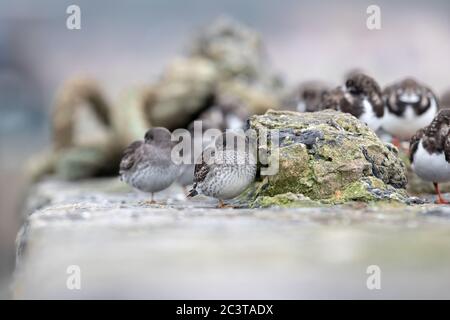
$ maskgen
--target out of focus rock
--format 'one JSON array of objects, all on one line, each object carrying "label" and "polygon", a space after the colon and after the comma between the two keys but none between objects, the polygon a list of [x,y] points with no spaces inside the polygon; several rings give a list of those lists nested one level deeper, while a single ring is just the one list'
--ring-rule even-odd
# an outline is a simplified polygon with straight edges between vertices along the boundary
[{"label": "out of focus rock", "polygon": [[196,119],[201,112],[208,108],[213,104],[215,95],[215,87],[218,80],[218,71],[214,64],[208,60],[198,57],[190,57],[192,58],[178,59],[171,63],[163,74],[160,81],[153,87],[153,95],[149,97],[148,104],[148,113],[152,123],[156,126],[162,126],[171,130],[186,126],[192,121]]},{"label": "out of focus rock", "polygon": [[145,113],[143,101],[146,91],[142,90],[138,92],[131,90],[116,104],[109,103],[102,92],[101,87],[96,81],[86,78],[74,78],[63,85],[56,98],[51,120],[52,126],[52,147],[36,156],[31,157],[25,170],[29,181],[33,182],[44,176],[53,174],[63,179],[74,180],[92,177],[117,175],[119,162],[124,148],[133,140],[141,139],[150,125]]},{"label": "out of focus rock", "polygon": [[223,17],[217,20],[207,27],[202,30],[192,42],[189,54],[192,56],[198,56],[203,57],[211,61],[218,69],[223,79],[233,79],[237,77],[252,82],[271,81],[275,80],[268,74],[268,69],[266,53],[262,40],[258,34],[245,26],[229,18]]},{"label": "out of focus rock", "polygon": [[211,127],[221,129],[238,126],[246,121],[250,115],[263,113],[270,108],[277,108],[280,104],[282,93],[282,84],[280,78],[271,71],[261,39],[257,33],[231,19],[221,18],[199,32],[190,45],[190,49],[185,59],[176,61],[170,65],[159,82],[155,84],[153,97],[147,101],[151,123],[173,129],[181,127],[187,128],[192,121],[200,119],[206,122],[205,127]]},{"label": "out of focus rock", "polygon": [[116,175],[122,151],[132,141],[143,138],[145,131],[152,126],[162,126],[172,130],[180,128],[189,128],[194,120],[204,120],[204,129],[213,128],[223,129],[243,127],[250,115],[263,113],[270,108],[277,108],[280,104],[282,93],[282,85],[280,79],[270,70],[262,42],[258,34],[246,27],[230,19],[220,19],[202,30],[191,43],[191,51],[184,57],[173,60],[165,69],[159,80],[151,86],[129,89],[118,102],[110,103],[102,93],[101,85],[90,79],[79,78],[68,81],[57,95],[52,119],[53,148],[40,157],[38,164],[31,164],[29,171],[32,179],[38,179],[46,174],[53,173],[70,180],[107,175]]},{"label": "out of focus rock", "polygon": [[146,109],[147,101],[153,97],[154,93],[154,87],[139,87],[137,88],[128,88],[123,92],[116,103],[112,104],[113,123],[113,127],[115,134],[115,144],[119,146],[122,150],[129,144],[134,141],[143,139],[146,131],[153,125],[150,121],[150,118]]},{"label": "out of focus rock", "polygon": [[101,126],[108,130],[111,126],[112,117],[109,105],[102,92],[98,83],[91,79],[87,78],[75,78],[66,82],[59,91],[55,101],[52,116],[52,130],[53,144],[56,149],[62,149],[70,147],[76,144],[76,132],[77,126],[82,126],[88,121],[79,121],[79,111],[81,106],[85,105],[92,111],[91,115],[95,116]]}]

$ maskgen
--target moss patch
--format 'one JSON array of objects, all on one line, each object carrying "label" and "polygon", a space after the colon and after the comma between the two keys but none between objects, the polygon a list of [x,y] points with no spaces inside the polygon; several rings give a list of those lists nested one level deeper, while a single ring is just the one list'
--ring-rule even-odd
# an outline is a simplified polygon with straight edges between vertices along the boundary
[{"label": "moss patch", "polygon": [[350,201],[362,201],[366,202],[392,200],[401,202],[408,198],[404,189],[407,182],[405,165],[394,148],[384,144],[367,126],[351,115],[331,110],[312,113],[304,113],[270,110],[265,115],[250,117],[250,127],[258,132],[259,138],[269,138],[276,129],[280,137],[278,146],[269,146],[270,153],[268,167],[278,167],[278,172],[272,175],[262,177],[252,201],[261,205],[276,203],[283,205],[290,205],[295,202],[292,195],[303,195],[313,201],[319,201],[323,203],[344,203]]}]

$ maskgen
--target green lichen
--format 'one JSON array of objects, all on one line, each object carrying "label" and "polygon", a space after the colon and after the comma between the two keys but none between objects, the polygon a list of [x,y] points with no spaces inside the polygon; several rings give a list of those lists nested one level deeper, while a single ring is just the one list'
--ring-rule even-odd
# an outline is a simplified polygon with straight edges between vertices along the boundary
[{"label": "green lichen", "polygon": [[325,205],[318,201],[314,201],[307,197],[301,194],[296,194],[289,192],[288,193],[280,194],[273,196],[262,196],[257,198],[251,205],[252,208],[257,208],[280,207],[320,207]]},{"label": "green lichen", "polygon": [[367,126],[351,115],[329,110],[312,113],[301,113],[285,111],[270,111],[261,116],[254,116],[250,118],[250,127],[258,132],[260,136],[264,134],[269,135],[268,130],[278,129],[282,139],[278,151],[271,145],[272,154],[279,154],[279,157],[269,156],[270,166],[277,166],[273,161],[277,161],[279,168],[278,172],[274,175],[263,177],[253,199],[260,198],[259,202],[269,203],[273,202],[283,204],[278,198],[272,200],[268,198],[291,193],[303,195],[315,201],[320,201],[326,203],[344,203],[350,201],[362,201],[366,202],[387,200],[404,201],[406,197],[403,189],[407,183],[405,165],[399,158],[395,149],[384,144]]}]

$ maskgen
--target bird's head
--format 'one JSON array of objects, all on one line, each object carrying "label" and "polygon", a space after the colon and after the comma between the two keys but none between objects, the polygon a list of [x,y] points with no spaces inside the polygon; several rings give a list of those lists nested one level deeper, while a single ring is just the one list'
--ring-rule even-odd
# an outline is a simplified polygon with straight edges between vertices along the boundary
[{"label": "bird's head", "polygon": [[169,130],[163,127],[156,127],[148,130],[145,134],[144,140],[146,144],[165,145],[165,144],[170,145],[171,143],[171,134]]}]

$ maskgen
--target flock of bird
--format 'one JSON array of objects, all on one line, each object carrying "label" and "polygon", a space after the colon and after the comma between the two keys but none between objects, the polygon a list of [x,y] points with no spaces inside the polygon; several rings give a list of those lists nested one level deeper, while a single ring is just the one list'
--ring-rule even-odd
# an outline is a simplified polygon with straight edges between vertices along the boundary
[{"label": "flock of bird", "polygon": [[[443,199],[439,190],[439,183],[450,181],[450,109],[442,108],[438,99],[431,89],[411,78],[407,78],[388,86],[382,90],[378,83],[371,77],[361,72],[352,72],[346,78],[344,85],[331,89],[321,83],[307,83],[301,89],[297,107],[298,112],[313,112],[330,109],[352,114],[375,132],[385,131],[392,136],[392,142],[399,147],[401,141],[410,140],[409,152],[412,168],[419,177],[434,184],[439,204],[449,203]],[[195,196],[199,193],[219,199],[219,206],[223,206],[223,200],[234,198],[244,191],[256,176],[256,162],[247,151],[228,147],[224,134],[215,140],[216,148],[208,147],[203,151],[201,161],[193,169],[193,187],[187,196]],[[133,142],[125,151],[120,166],[120,178],[133,187],[142,191],[151,193],[153,203],[153,194],[170,186],[183,172],[181,165],[175,165],[171,158],[171,151],[174,144],[171,140],[171,134],[167,129],[159,127],[150,129],[146,134],[144,141]],[[249,138],[234,134],[237,139],[244,139],[247,144]]]},{"label": "flock of bird", "polygon": [[[254,142],[250,141],[248,136],[233,132],[225,132],[214,140],[214,146],[208,146],[202,151],[200,163],[195,164],[193,175],[193,184],[188,196],[191,197],[201,194],[219,199],[219,207],[225,207],[223,200],[234,198],[243,192],[255,179],[257,167],[256,158],[247,146]],[[119,173],[122,180],[137,189],[152,194],[150,203],[154,203],[154,193],[165,189],[181,176],[189,165],[176,165],[172,158],[172,149],[177,142],[171,141],[171,132],[164,127],[156,127],[148,130],[143,141],[135,141],[127,147],[121,160]],[[233,140],[232,144],[226,142]]]}]

